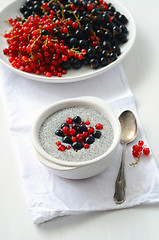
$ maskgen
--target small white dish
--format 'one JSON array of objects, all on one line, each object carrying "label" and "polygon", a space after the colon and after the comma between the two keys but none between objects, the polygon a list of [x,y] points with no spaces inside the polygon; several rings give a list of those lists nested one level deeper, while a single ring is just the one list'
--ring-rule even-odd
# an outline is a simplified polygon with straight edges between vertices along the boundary
[{"label": "small white dish", "polygon": [[[39,160],[45,165],[53,169],[55,174],[62,177],[66,178],[75,179],[81,179],[91,177],[103,171],[113,160],[113,156],[117,148],[120,141],[121,129],[119,121],[117,117],[110,107],[108,103],[101,99],[93,97],[81,97],[79,98],[74,98],[60,101],[50,106],[41,113],[37,118],[32,128],[32,139],[33,145],[35,149]],[[59,159],[57,159],[49,155],[42,147],[40,143],[39,136],[39,131],[42,124],[48,116],[62,109],[71,107],[90,107],[106,116],[110,122],[113,128],[114,138],[112,143],[108,150],[103,154],[96,158],[91,160],[78,162],[72,162],[66,161]]]},{"label": "small white dish", "polygon": [[[0,37],[0,60],[3,64],[16,73],[24,77],[34,80],[43,82],[54,83],[63,83],[74,82],[84,80],[98,75],[102,73],[107,71],[115,66],[125,58],[132,47],[135,40],[136,34],[136,30],[134,21],[129,11],[120,3],[116,0],[112,0],[111,2],[116,8],[119,11],[126,16],[129,22],[128,21],[127,27],[129,32],[128,37],[128,41],[124,44],[122,45],[121,50],[121,54],[118,58],[118,59],[113,62],[105,67],[95,70],[94,70],[89,67],[84,67],[84,65],[81,69],[77,70],[72,69],[68,71],[66,75],[64,75],[61,77],[51,77],[49,78],[42,75],[38,75],[25,72],[24,72],[12,67],[8,60],[7,56],[3,54],[3,49],[8,46],[7,45],[6,40],[1,34]],[[1,21],[0,29],[0,33],[4,35],[5,31],[12,29],[6,21],[10,18],[15,18],[16,16],[20,16],[19,7],[25,2],[22,0],[16,0],[10,4],[1,11],[0,12],[0,23]]]}]

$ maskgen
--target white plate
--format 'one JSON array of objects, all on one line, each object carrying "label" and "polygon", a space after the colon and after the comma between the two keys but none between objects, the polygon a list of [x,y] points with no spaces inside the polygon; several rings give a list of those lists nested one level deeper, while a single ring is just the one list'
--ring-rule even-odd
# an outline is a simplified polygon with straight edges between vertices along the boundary
[{"label": "white plate", "polygon": [[[110,2],[114,5],[117,10],[126,16],[129,22],[128,21],[127,27],[129,32],[128,36],[128,40],[121,48],[121,54],[118,58],[118,59],[113,62],[105,67],[99,68],[101,69],[94,70],[89,67],[87,67],[83,66],[81,69],[75,70],[72,69],[67,72],[67,74],[62,76],[61,78],[57,77],[53,77],[49,78],[42,75],[38,75],[24,72],[12,67],[8,60],[7,56],[3,54],[3,49],[8,46],[6,42],[6,40],[1,34],[0,37],[0,60],[3,64],[11,69],[18,74],[24,77],[29,78],[33,80],[44,82],[55,83],[63,83],[80,81],[86,79],[96,76],[99,74],[103,73],[117,65],[117,64],[123,60],[130,50],[134,42],[136,34],[136,30],[134,21],[130,13],[129,12],[122,4],[115,0],[111,0]],[[6,21],[10,18],[14,18],[21,15],[19,11],[20,6],[24,3],[24,0],[16,0],[10,4],[6,7],[0,12],[0,33],[4,35],[5,31],[12,29]]]}]

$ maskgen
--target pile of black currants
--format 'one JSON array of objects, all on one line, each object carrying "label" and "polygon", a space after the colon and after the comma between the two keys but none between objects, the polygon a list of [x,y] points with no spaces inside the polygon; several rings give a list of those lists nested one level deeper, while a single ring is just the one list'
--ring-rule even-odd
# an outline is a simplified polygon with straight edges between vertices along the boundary
[{"label": "pile of black currants", "polygon": [[[54,16],[52,20],[54,27],[52,30],[54,36],[60,40],[62,39],[64,43],[69,49],[73,49],[74,55],[69,58],[61,63],[61,67],[67,70],[72,67],[78,69],[83,65],[87,65],[94,69],[106,66],[112,62],[116,60],[121,53],[121,45],[128,41],[127,34],[128,36],[128,31],[126,25],[128,22],[127,18],[123,14],[116,10],[113,5],[102,0],[50,0],[26,0],[24,5],[20,6],[20,11],[25,19],[31,16],[39,15],[41,17],[54,13]],[[65,25],[67,30],[61,31],[59,27]],[[81,49],[83,54],[79,57],[76,57],[76,53],[81,52]],[[46,35],[49,34],[47,30],[42,34]]]}]

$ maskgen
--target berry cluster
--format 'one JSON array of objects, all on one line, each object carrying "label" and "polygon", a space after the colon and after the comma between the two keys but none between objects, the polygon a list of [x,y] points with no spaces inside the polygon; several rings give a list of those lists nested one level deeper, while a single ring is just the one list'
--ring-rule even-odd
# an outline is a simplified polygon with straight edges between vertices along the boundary
[{"label": "berry cluster", "polygon": [[141,155],[147,155],[147,157],[150,153],[150,149],[145,146],[143,141],[141,140],[137,143],[139,144],[135,144],[132,148],[132,155],[136,158],[137,158],[136,162],[135,163],[131,163],[130,166],[133,166],[137,164],[140,160]]},{"label": "berry cluster", "polygon": [[101,136],[101,130],[103,129],[103,125],[99,123],[95,125],[95,128],[91,126],[90,125],[90,121],[88,120],[84,122],[83,123],[80,116],[76,116],[73,118],[68,117],[65,122],[61,124],[61,128],[56,131],[55,134],[58,136],[62,137],[62,142],[68,144],[67,146],[63,145],[60,141],[57,141],[56,144],[58,146],[58,150],[63,151],[64,151],[71,148],[71,147],[76,151],[80,150],[83,148],[87,149],[91,147],[89,146],[94,143],[95,139],[99,139]]},{"label": "berry cluster", "polygon": [[112,4],[108,4],[102,0],[90,0],[88,1],[82,0],[26,0],[24,5],[20,6],[20,11],[24,17],[18,17],[15,19],[9,19],[9,23],[12,25],[12,30],[4,35],[10,47],[4,49],[4,54],[9,56],[9,61],[14,68],[31,73],[39,74],[43,74],[48,77],[55,76],[61,77],[70,68],[78,69],[83,65],[88,65],[92,68],[104,67],[105,66],[116,60],[121,53],[120,45],[126,42],[128,32],[126,25],[128,21],[126,17],[115,9]]}]

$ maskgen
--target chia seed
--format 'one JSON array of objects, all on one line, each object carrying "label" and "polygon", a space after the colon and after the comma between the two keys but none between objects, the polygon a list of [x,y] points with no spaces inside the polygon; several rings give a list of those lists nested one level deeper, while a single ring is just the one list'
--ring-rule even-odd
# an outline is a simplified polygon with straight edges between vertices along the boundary
[{"label": "chia seed", "polygon": [[[112,126],[109,120],[102,114],[91,108],[79,107],[70,107],[72,108],[63,109],[56,112],[51,115],[45,120],[41,126],[39,133],[39,137],[40,143],[44,150],[50,155],[58,159],[63,160],[69,162],[80,162],[84,161],[91,160],[101,155],[107,151],[110,147],[113,141],[114,135]],[[61,124],[66,121],[68,117],[72,118],[78,115],[81,117],[82,121],[90,120],[90,126],[95,127],[96,123],[100,123],[103,125],[103,129],[101,131],[102,134],[100,138],[95,140],[94,144],[91,144],[89,149],[82,148],[80,151],[76,151],[72,148],[63,152],[59,151],[56,142],[58,141],[62,141],[61,137],[55,135],[55,131],[59,128],[60,129]],[[68,144],[63,144],[66,146]]]}]

